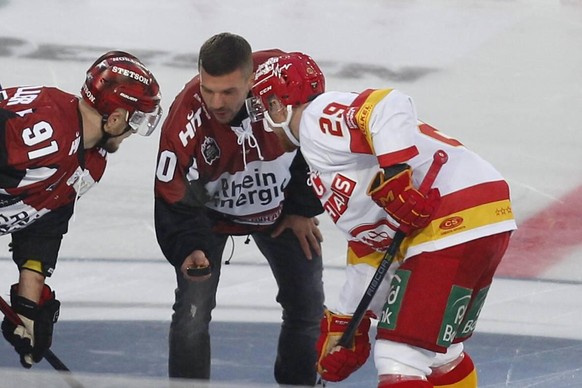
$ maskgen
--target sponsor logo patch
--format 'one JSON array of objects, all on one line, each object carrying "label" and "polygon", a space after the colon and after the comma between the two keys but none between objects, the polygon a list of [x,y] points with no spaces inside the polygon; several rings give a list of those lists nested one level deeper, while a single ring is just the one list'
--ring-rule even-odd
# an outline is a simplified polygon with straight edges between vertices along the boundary
[{"label": "sponsor logo patch", "polygon": [[378,328],[389,330],[396,330],[398,317],[406,289],[411,275],[410,271],[398,269],[392,279],[389,293],[378,324]]},{"label": "sponsor logo patch", "polygon": [[451,345],[452,341],[456,338],[458,330],[466,314],[468,305],[471,299],[472,290],[467,288],[454,285],[450,292],[443,320],[437,342],[439,346],[447,347]]},{"label": "sponsor logo patch", "polygon": [[457,216],[453,216],[448,218],[444,220],[439,224],[439,228],[443,230],[448,230],[453,229],[461,225],[464,221],[462,217]]}]

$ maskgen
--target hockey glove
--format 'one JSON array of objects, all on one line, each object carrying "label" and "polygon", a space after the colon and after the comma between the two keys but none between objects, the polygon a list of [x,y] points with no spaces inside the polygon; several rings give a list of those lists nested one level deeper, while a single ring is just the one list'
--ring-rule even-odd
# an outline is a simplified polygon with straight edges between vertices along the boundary
[{"label": "hockey glove", "polygon": [[17,314],[23,324],[15,324],[5,317],[2,323],[1,328],[5,339],[13,345],[17,353],[19,353],[21,365],[26,368],[30,368],[33,363],[37,363],[41,361],[45,353],[50,347],[52,343],[53,325],[57,321],[60,309],[60,302],[55,298],[55,294],[48,285],[44,285],[41,297],[38,304],[18,295],[18,284],[14,284],[11,288],[11,293],[10,298],[13,311]]},{"label": "hockey glove", "polygon": [[418,191],[412,184],[410,167],[390,178],[386,177],[383,171],[379,171],[372,181],[368,189],[368,193],[379,206],[383,207],[386,212],[400,224],[400,229],[407,234],[419,229],[426,227],[432,220],[434,215],[440,204],[440,194],[438,189],[432,189],[425,195]]},{"label": "hockey glove", "polygon": [[346,348],[342,347],[337,344],[351,320],[351,316],[337,314],[325,309],[324,316],[321,321],[320,328],[320,336],[317,342],[316,346],[318,354],[318,362],[317,366],[318,372],[324,380],[335,382],[344,380],[363,365],[367,360],[369,356],[371,348],[368,332],[371,324],[371,318],[376,316],[370,311],[367,312],[358,327],[351,348]]}]

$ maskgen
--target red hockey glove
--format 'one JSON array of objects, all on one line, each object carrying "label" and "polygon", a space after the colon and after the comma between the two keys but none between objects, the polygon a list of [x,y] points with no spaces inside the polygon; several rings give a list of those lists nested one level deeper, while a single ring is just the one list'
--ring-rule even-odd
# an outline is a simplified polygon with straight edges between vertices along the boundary
[{"label": "red hockey glove", "polygon": [[344,380],[345,379],[364,364],[369,356],[371,347],[368,334],[371,323],[371,318],[376,316],[370,311],[367,312],[357,329],[352,346],[349,348],[342,347],[337,344],[351,320],[351,316],[345,315],[339,315],[325,309],[324,316],[321,321],[320,328],[320,336],[317,342],[316,346],[318,353],[318,362],[317,366],[318,372],[324,380],[335,382]]},{"label": "red hockey glove", "polygon": [[3,334],[6,340],[12,344],[17,352],[20,356],[20,361],[23,367],[30,368],[32,364],[40,362],[44,356],[44,353],[50,348],[52,341],[53,325],[57,321],[60,308],[60,302],[55,299],[55,294],[48,285],[44,285],[39,305],[17,294],[18,288],[18,283],[11,286],[11,305],[14,312],[17,313],[22,322],[22,325],[15,324],[5,317],[1,326]]},{"label": "red hockey glove", "polygon": [[432,221],[434,215],[440,204],[440,194],[438,189],[430,189],[427,195],[420,193],[412,184],[410,167],[388,179],[386,177],[383,171],[379,171],[372,181],[368,189],[368,195],[393,218],[400,223],[400,229],[407,234],[411,233],[412,231],[424,228]]}]

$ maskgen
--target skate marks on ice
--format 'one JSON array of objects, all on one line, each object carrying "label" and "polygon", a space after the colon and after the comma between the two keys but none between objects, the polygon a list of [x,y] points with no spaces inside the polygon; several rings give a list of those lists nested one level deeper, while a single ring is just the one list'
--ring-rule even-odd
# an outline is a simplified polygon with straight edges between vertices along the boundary
[{"label": "skate marks on ice", "polygon": [[[56,328],[53,350],[73,372],[74,377],[86,386],[95,387],[161,387],[170,386],[167,377],[167,337],[169,322],[149,321],[63,321]],[[575,387],[582,386],[582,369],[578,361],[582,348],[582,341],[569,339],[482,333],[476,333],[467,344],[467,348],[477,364],[481,388],[508,387]],[[261,323],[213,322],[211,326],[212,342],[212,383],[198,383],[193,386],[202,388],[235,387],[275,387],[272,371],[279,328],[277,323]],[[16,354],[3,340],[0,349],[0,373],[3,377],[2,387],[6,387],[5,382],[10,382],[7,387],[38,386],[67,387],[67,383],[44,361],[34,367],[32,371],[25,371],[19,366]],[[329,385],[329,387],[374,387],[376,379],[373,362],[370,358],[365,365],[344,382]],[[186,387],[179,381],[172,381],[172,388]]]},{"label": "skate marks on ice", "polygon": [[[90,63],[104,52],[108,51],[107,47],[46,43],[35,43],[15,37],[0,36],[0,57],[21,59],[46,60],[57,62],[69,62]],[[382,65],[351,62],[343,62],[321,59],[317,61],[326,71],[326,76],[330,78],[355,79],[361,79],[372,77],[382,80],[389,80],[393,82],[413,82],[438,70],[434,68],[415,66],[408,66],[397,69],[393,69]],[[151,66],[164,66],[172,68],[191,69],[193,64],[198,62],[198,53],[175,53],[161,50],[131,49],[129,51]]]}]

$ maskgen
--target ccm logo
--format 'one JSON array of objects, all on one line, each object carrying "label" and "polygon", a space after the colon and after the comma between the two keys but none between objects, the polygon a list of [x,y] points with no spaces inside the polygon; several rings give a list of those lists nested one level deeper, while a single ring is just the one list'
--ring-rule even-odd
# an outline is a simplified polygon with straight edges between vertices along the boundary
[{"label": "ccm logo", "polygon": [[448,218],[441,222],[439,226],[440,229],[449,230],[447,229],[452,229],[457,227],[463,223],[463,218],[458,216],[453,216],[455,217]]}]

